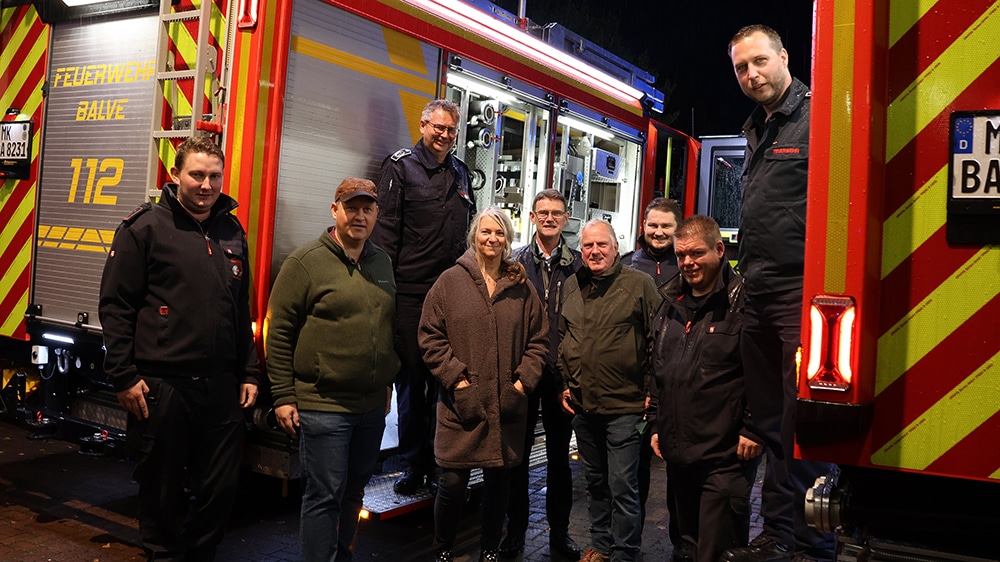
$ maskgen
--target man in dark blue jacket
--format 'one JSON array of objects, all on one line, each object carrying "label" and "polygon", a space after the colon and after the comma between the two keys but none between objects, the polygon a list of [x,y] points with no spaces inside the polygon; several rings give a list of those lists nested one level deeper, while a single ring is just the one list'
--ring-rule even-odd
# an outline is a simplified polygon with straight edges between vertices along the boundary
[{"label": "man in dark blue jacket", "polygon": [[380,212],[370,240],[388,253],[395,270],[397,311],[396,346],[402,367],[396,379],[398,432],[398,450],[404,464],[404,471],[393,487],[398,494],[413,495],[426,482],[431,483],[434,471],[432,418],[437,400],[437,383],[424,364],[417,340],[417,330],[426,294],[442,272],[453,266],[466,249],[466,236],[476,209],[469,182],[469,171],[465,163],[451,153],[460,121],[459,109],[453,102],[441,99],[429,102],[422,111],[420,125],[421,139],[411,148],[402,148],[384,160],[377,184],[378,205]]},{"label": "man in dark blue jacket", "polygon": [[678,224],[674,242],[680,273],[658,289],[665,298],[654,319],[653,370],[657,391],[655,411],[651,412],[653,431],[651,442],[654,452],[666,461],[669,485],[673,488],[671,518],[676,517],[679,533],[690,546],[695,562],[716,562],[725,549],[747,544],[750,514],[750,495],[761,447],[746,409],[740,347],[740,333],[744,306],[743,279],[733,271],[725,258],[725,249],[717,223],[707,216],[695,215]]},{"label": "man in dark blue jacket", "polygon": [[138,458],[133,478],[139,483],[139,527],[143,547],[149,559],[179,561],[212,560],[236,498],[244,430],[243,408],[253,406],[257,393],[258,361],[253,338],[249,308],[249,256],[244,230],[232,212],[237,202],[222,193],[224,155],[217,145],[207,138],[192,138],[179,145],[171,175],[175,183],[164,184],[158,204],[141,206],[124,220],[115,235],[102,277],[99,308],[106,350],[105,369],[118,394],[119,403],[128,411],[128,447]]},{"label": "man in dark blue jacket", "polygon": [[674,230],[683,213],[680,207],[675,201],[661,197],[653,199],[647,206],[644,215],[642,236],[637,249],[622,256],[622,264],[644,272],[651,276],[658,287],[678,273],[677,263],[672,244]]},{"label": "man in dark blue jacket", "polygon": [[[572,476],[569,464],[569,446],[572,430],[572,417],[561,409],[562,382],[558,370],[560,296],[563,283],[582,266],[580,252],[570,248],[561,234],[568,222],[565,197],[558,190],[546,189],[538,193],[534,199],[529,217],[536,230],[531,243],[517,250],[513,256],[525,267],[528,277],[542,301],[547,314],[550,346],[541,380],[535,390],[529,395],[527,427],[525,437],[525,458],[529,454],[535,440],[535,429],[540,405],[544,430],[547,462],[546,490],[546,511],[550,533],[550,550],[575,561],[580,557],[579,548],[567,532],[572,504]],[[523,551],[529,519],[528,478],[528,461],[513,469],[509,504],[507,534],[500,548],[501,557],[514,558]]]}]

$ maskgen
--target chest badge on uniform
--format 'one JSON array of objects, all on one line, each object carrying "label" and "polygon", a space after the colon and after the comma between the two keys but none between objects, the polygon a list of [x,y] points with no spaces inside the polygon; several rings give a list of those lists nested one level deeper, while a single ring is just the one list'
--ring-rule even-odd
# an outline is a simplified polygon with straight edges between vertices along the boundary
[{"label": "chest badge on uniform", "polygon": [[243,264],[241,260],[237,259],[230,259],[232,266],[231,268],[234,279],[239,280],[242,278],[243,272]]}]

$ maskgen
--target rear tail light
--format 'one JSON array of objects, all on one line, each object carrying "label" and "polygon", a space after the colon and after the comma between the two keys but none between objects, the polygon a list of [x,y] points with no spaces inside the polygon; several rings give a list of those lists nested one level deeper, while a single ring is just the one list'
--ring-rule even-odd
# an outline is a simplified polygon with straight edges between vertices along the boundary
[{"label": "rear tail light", "polygon": [[807,384],[814,389],[848,390],[851,386],[853,374],[851,367],[856,306],[853,297],[822,295],[817,295],[811,300],[810,315],[809,356],[806,370]]}]

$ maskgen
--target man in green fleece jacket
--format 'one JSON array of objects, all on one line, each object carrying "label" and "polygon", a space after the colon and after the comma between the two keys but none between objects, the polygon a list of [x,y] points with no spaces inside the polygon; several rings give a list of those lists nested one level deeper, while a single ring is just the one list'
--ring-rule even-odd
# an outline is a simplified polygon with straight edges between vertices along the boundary
[{"label": "man in green fleece jacket", "polygon": [[322,233],[318,239],[297,249],[284,261],[271,292],[267,316],[267,365],[278,423],[289,435],[298,435],[304,487],[301,509],[302,554],[305,561],[349,560],[365,487],[377,462],[393,381],[401,363],[392,347],[396,289],[389,254],[369,241],[378,211],[375,185],[369,180],[347,178],[338,186],[331,209],[336,224]]}]

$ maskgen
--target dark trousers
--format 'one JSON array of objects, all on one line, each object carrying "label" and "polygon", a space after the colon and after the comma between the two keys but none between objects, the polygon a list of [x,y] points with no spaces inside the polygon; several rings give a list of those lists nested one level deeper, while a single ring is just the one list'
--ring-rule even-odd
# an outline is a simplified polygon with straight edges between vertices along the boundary
[{"label": "dark trousers", "polygon": [[231,374],[197,379],[143,377],[150,390],[146,400],[150,417],[141,421],[129,414],[128,439],[130,449],[139,456],[133,477],[139,484],[139,527],[143,547],[150,560],[180,561],[213,560],[216,547],[221,541],[236,498],[244,433],[244,420],[239,404],[239,385]]},{"label": "dark trousers", "polygon": [[678,530],[684,540],[692,544],[696,562],[716,562],[727,549],[746,545],[748,541],[750,514],[750,494],[758,463],[756,459],[743,465],[735,457],[728,463],[722,463],[718,466],[668,464],[666,470],[669,484],[673,489],[673,511],[676,515]]},{"label": "dark trousers", "polygon": [[761,515],[764,521],[763,532],[798,552],[819,556],[829,556],[833,551],[834,535],[820,533],[807,526],[804,517],[804,492],[813,485],[817,477],[827,474],[833,465],[798,460],[793,457],[796,401],[797,396],[795,355],[800,342],[801,306],[802,292],[797,291],[747,297],[741,341],[741,353],[745,371],[747,401],[754,423],[764,439],[766,464],[762,495]]},{"label": "dark trousers", "polygon": [[417,331],[425,295],[397,294],[397,316],[396,349],[402,364],[394,383],[397,395],[398,451],[404,462],[404,467],[420,474],[430,474],[433,469],[433,440],[434,418],[438,392],[438,384],[425,365],[417,339]]},{"label": "dark trousers", "polygon": [[[471,470],[442,468],[438,484],[438,491],[434,506],[435,537],[434,542],[434,550],[450,550],[453,546],[466,497]],[[504,468],[484,468],[483,473],[484,481],[481,514],[481,549],[494,551],[498,550],[501,538],[505,508],[508,503],[511,470]]]},{"label": "dark trousers", "polygon": [[529,457],[535,438],[535,430],[540,408],[544,430],[547,465],[546,484],[546,514],[551,534],[567,534],[572,505],[572,477],[569,460],[569,445],[572,433],[572,417],[561,409],[561,380],[558,375],[547,369],[533,393],[528,396],[527,419],[524,447],[523,462],[511,470],[510,500],[507,512],[508,520],[508,534],[525,534],[529,521]]}]

